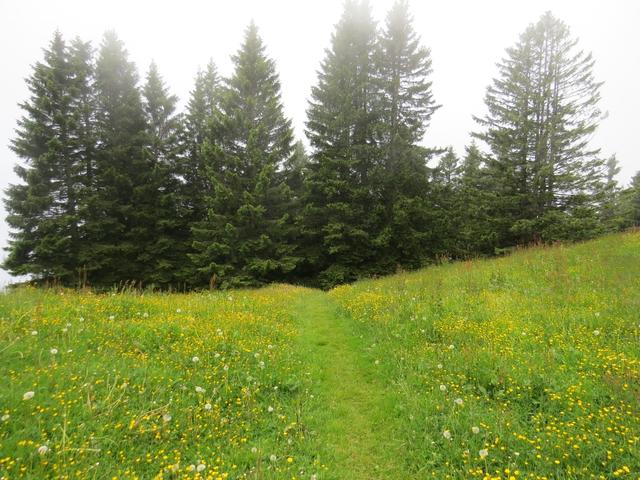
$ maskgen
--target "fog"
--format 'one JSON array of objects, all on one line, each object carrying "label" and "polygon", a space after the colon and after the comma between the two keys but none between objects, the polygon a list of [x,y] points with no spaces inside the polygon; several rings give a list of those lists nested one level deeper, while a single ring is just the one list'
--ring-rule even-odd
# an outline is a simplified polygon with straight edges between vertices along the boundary
[{"label": "fog", "polygon": [[[31,74],[31,65],[42,59],[42,48],[48,45],[54,31],[58,28],[67,40],[79,36],[98,47],[104,30],[114,29],[125,44],[143,79],[151,59],[156,61],[166,83],[180,98],[181,108],[188,98],[196,72],[212,58],[223,75],[231,74],[230,56],[239,47],[245,26],[253,19],[258,26],[270,57],[276,61],[280,75],[286,113],[293,120],[297,136],[304,140],[305,112],[309,93],[335,24],[341,15],[343,0],[283,1],[238,0],[231,2],[112,1],[108,2],[64,1],[0,0],[0,37],[2,69],[0,96],[0,189],[17,182],[12,168],[18,160],[8,147],[21,112],[17,104],[28,98],[28,91],[24,79]],[[424,44],[431,49],[433,62],[433,93],[441,108],[435,114],[425,139],[427,146],[452,146],[461,155],[475,126],[471,116],[485,113],[483,98],[486,87],[497,73],[496,64],[525,28],[548,9],[567,23],[582,49],[594,53],[596,79],[603,81],[601,109],[609,114],[591,141],[606,156],[615,153],[622,167],[619,179],[624,185],[640,166],[637,150],[638,120],[640,93],[637,80],[640,73],[640,29],[640,1],[586,1],[552,0],[522,1],[504,0],[428,2],[413,0],[414,25]],[[376,18],[381,24],[393,0],[372,1]],[[0,209],[0,246],[6,245],[8,234],[4,210]],[[0,270],[0,285],[8,282],[11,276]]]}]

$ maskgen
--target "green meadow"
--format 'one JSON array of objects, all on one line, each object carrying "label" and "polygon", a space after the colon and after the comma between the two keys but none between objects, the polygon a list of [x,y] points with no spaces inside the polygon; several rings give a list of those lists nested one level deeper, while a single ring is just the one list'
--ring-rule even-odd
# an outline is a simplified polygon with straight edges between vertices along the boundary
[{"label": "green meadow", "polygon": [[175,294],[130,291],[99,294],[60,289],[17,288],[0,295],[0,478],[281,479],[581,479],[640,478],[640,233],[630,232],[575,245],[524,249],[498,259],[454,263],[338,287],[327,292],[280,284],[263,289]]}]

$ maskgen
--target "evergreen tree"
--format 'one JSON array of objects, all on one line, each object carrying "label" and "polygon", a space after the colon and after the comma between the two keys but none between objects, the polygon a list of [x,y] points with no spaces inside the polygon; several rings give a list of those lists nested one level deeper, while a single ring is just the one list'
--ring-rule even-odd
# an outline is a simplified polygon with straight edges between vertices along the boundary
[{"label": "evergreen tree", "polygon": [[24,183],[10,186],[6,193],[7,221],[13,230],[4,267],[16,275],[33,274],[35,279],[56,281],[71,285],[77,277],[82,239],[81,215],[82,211],[81,196],[83,189],[87,155],[91,148],[87,106],[90,102],[91,52],[89,45],[77,40],[68,48],[60,33],[56,31],[48,49],[44,53],[44,61],[36,64],[27,82],[32,97],[21,106],[25,114],[18,124],[17,135],[12,142],[12,149],[25,162],[14,169]]},{"label": "evergreen tree", "polygon": [[636,227],[640,226],[640,170],[634,176],[629,187],[622,192],[620,201],[622,221],[620,227],[623,228]]},{"label": "evergreen tree", "polygon": [[382,234],[377,238],[384,247],[383,257],[390,267],[418,267],[430,259],[437,251],[438,237],[434,234],[435,222],[443,220],[441,211],[436,213],[433,189],[429,182],[431,173],[427,166],[428,159],[436,152],[420,145],[432,116],[438,108],[432,95],[430,78],[432,71],[430,51],[420,43],[420,38],[415,32],[407,0],[397,0],[387,15],[385,27],[381,33],[377,48],[377,85],[379,97],[377,130],[382,157],[381,167],[377,170],[380,180],[384,216]]},{"label": "evergreen tree", "polygon": [[180,174],[183,178],[182,201],[183,212],[190,223],[200,222],[206,217],[206,199],[213,194],[213,187],[208,181],[206,170],[205,156],[200,152],[206,140],[211,144],[217,144],[216,132],[213,126],[219,121],[221,88],[220,81],[215,64],[211,60],[204,71],[199,71],[195,80],[195,85],[190,97],[184,119],[182,138],[182,156]]},{"label": "evergreen tree", "polygon": [[137,87],[138,77],[135,66],[127,58],[127,53],[122,43],[113,32],[108,32],[104,37],[96,67],[96,133],[97,143],[94,178],[87,208],[87,243],[90,248],[86,251],[84,259],[90,283],[95,286],[109,286],[122,282],[140,282],[150,277],[153,268],[150,253],[150,246],[154,240],[155,228],[155,207],[157,203],[157,186],[153,179],[153,160],[148,149],[148,130],[140,93]]},{"label": "evergreen tree", "polygon": [[206,140],[200,153],[205,157],[207,180],[212,186],[212,194],[206,199],[208,210],[206,219],[193,228],[195,253],[191,256],[200,273],[210,279],[210,285],[225,287],[258,285],[283,279],[298,263],[294,246],[286,241],[293,222],[285,210],[290,201],[290,191],[278,171],[291,155],[293,134],[290,121],[285,118],[280,96],[280,85],[274,62],[265,55],[265,48],[258,34],[256,26],[252,23],[246,31],[243,45],[233,58],[235,69],[233,76],[227,80],[221,100],[221,115],[213,128],[217,143]]},{"label": "evergreen tree", "polygon": [[157,200],[155,207],[155,219],[153,239],[149,246],[148,256],[150,263],[150,276],[146,280],[162,286],[177,285],[186,281],[188,273],[188,244],[190,240],[189,226],[184,217],[180,215],[179,151],[180,119],[175,113],[178,98],[174,95],[170,95],[158,71],[156,64],[152,62],[143,89],[143,105],[146,116],[148,140],[148,147],[153,167],[150,178],[156,191],[150,192]]},{"label": "evergreen tree", "polygon": [[381,230],[382,206],[374,172],[380,157],[376,136],[378,120],[375,59],[376,29],[368,2],[346,1],[343,14],[332,36],[331,45],[321,66],[318,83],[312,90],[312,98],[308,111],[307,134],[313,151],[305,180],[304,209],[301,222],[302,241],[306,260],[305,273],[318,277],[320,284],[326,287],[352,280],[377,271],[376,260],[378,252],[375,243],[375,233]]},{"label": "evergreen tree", "polygon": [[605,162],[605,174],[601,192],[602,200],[600,210],[600,219],[605,230],[610,231],[615,231],[619,230],[624,222],[621,202],[621,192],[616,177],[620,171],[619,163],[614,154]]},{"label": "evergreen tree", "polygon": [[475,135],[487,143],[492,153],[488,162],[488,172],[496,197],[492,209],[498,236],[498,248],[540,240],[575,239],[587,238],[597,233],[598,224],[595,193],[601,180],[601,161],[598,157],[598,150],[589,148],[588,140],[597,127],[600,114],[598,107],[600,83],[595,82],[592,71],[594,62],[591,56],[576,50],[577,40],[571,39],[568,27],[547,12],[536,24],[528,27],[515,46],[507,50],[507,57],[499,64],[500,74],[488,89],[485,100],[489,112],[483,119],[475,118],[484,130]]}]

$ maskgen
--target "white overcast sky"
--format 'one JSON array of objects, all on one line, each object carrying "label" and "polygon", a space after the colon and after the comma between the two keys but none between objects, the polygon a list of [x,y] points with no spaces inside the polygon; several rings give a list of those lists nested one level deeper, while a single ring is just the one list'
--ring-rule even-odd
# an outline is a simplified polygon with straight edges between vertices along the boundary
[{"label": "white overcast sky", "polygon": [[[31,65],[42,58],[42,51],[58,28],[67,39],[78,36],[99,46],[104,31],[114,29],[123,40],[143,79],[151,59],[155,60],[166,82],[184,106],[198,69],[213,58],[223,76],[231,73],[230,55],[239,47],[245,27],[252,18],[256,22],[269,54],[276,62],[280,75],[286,112],[293,121],[299,138],[303,138],[307,100],[333,29],[341,14],[343,0],[284,1],[246,0],[220,1],[180,1],[0,0],[0,36],[2,73],[0,79],[0,190],[17,180],[12,170],[17,159],[7,146],[21,113],[17,105],[29,95],[23,79],[31,74]],[[640,166],[638,149],[640,100],[640,1],[630,0],[482,0],[461,0],[431,1],[412,0],[414,25],[424,44],[431,49],[433,64],[433,93],[442,107],[434,116],[425,140],[428,145],[454,147],[459,154],[470,141],[469,132],[474,129],[473,115],[483,115],[485,89],[497,72],[495,64],[503,57],[505,48],[514,44],[523,30],[548,9],[566,22],[584,50],[592,52],[596,61],[595,72],[597,79],[603,81],[601,109],[609,114],[592,140],[605,155],[616,154],[623,168],[618,180],[625,184]],[[380,26],[393,0],[372,0],[375,16]],[[0,247],[6,244],[8,228],[4,222],[5,211],[0,206]],[[8,275],[0,270],[0,285],[8,280]]]}]

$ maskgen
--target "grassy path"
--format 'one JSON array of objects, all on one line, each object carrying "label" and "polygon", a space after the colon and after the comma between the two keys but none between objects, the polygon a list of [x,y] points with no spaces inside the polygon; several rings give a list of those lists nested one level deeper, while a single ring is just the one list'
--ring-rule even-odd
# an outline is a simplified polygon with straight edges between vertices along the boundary
[{"label": "grassy path", "polygon": [[323,458],[321,462],[329,467],[327,478],[371,479],[404,478],[400,468],[400,447],[394,440],[390,415],[394,409],[388,391],[377,379],[376,364],[367,353],[363,340],[354,334],[347,319],[340,315],[337,307],[327,295],[321,292],[309,290],[299,298],[296,311],[302,330],[300,342],[312,383],[316,402],[307,419],[331,458]]}]

